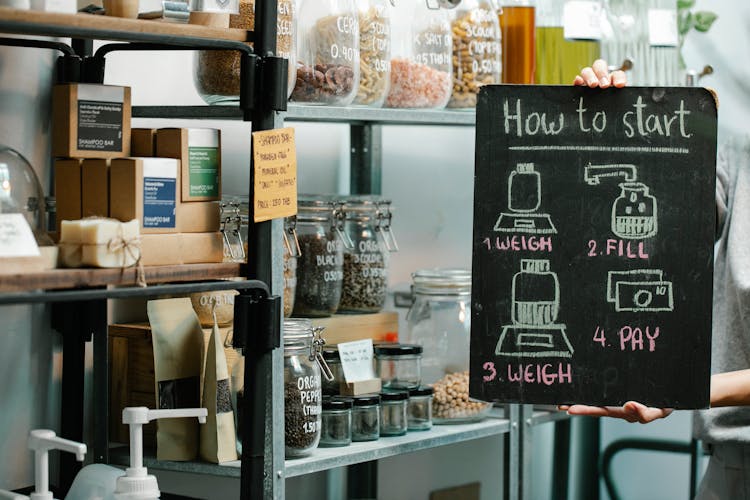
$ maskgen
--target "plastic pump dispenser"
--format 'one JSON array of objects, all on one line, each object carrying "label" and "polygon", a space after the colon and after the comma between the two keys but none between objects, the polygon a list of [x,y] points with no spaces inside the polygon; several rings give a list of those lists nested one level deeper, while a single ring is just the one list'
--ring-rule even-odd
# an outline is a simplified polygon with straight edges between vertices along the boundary
[{"label": "plastic pump dispenser", "polygon": [[132,407],[123,409],[123,423],[130,426],[130,466],[126,470],[124,475],[117,478],[114,496],[115,500],[150,500],[160,498],[160,493],[156,478],[152,475],[148,475],[147,470],[143,465],[143,449],[142,426],[153,420],[165,418],[175,418],[196,417],[202,424],[206,422],[207,412],[206,408],[158,410],[151,410],[145,407]]},{"label": "plastic pump dispenser", "polygon": [[22,495],[0,490],[0,498],[18,500],[22,499],[41,500],[53,500],[53,496],[49,489],[49,464],[48,455],[50,450],[58,450],[70,452],[75,454],[78,461],[83,461],[87,450],[86,445],[81,443],[60,438],[53,431],[44,429],[31,430],[28,442],[29,449],[34,451],[35,455],[35,490],[29,497]]}]

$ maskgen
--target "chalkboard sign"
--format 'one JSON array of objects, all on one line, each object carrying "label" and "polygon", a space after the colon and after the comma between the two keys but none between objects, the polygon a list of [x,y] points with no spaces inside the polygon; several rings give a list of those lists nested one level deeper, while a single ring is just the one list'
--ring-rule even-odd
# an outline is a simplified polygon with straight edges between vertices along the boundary
[{"label": "chalkboard sign", "polygon": [[487,401],[550,404],[575,403],[618,406],[631,399],[657,407],[704,408],[709,402],[717,115],[714,99],[704,88],[634,88],[601,90],[569,86],[487,86],[480,91],[477,108],[473,254],[470,396]]}]

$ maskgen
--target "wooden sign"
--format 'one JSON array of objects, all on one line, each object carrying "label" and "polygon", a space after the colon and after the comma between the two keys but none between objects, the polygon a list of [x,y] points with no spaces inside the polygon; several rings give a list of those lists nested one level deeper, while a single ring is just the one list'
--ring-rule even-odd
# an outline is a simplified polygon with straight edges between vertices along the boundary
[{"label": "wooden sign", "polygon": [[255,174],[254,222],[260,222],[282,217],[291,216],[297,214],[297,169],[295,139],[293,127],[253,133],[253,154]]},{"label": "wooden sign", "polygon": [[657,407],[698,408],[708,405],[710,368],[713,250],[715,230],[715,174],[717,117],[714,99],[704,88],[635,88],[602,90],[578,87],[490,86],[481,90],[477,107],[470,390],[471,397],[489,401],[552,404],[575,403],[616,406],[633,399]]}]

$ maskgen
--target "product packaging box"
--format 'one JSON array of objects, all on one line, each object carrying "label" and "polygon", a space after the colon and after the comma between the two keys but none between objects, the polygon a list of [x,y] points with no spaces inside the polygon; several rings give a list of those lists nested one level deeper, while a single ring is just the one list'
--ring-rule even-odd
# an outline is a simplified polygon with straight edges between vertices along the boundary
[{"label": "product packaging box", "polygon": [[178,203],[177,210],[177,221],[178,231],[182,233],[203,233],[220,231],[220,203],[211,201],[213,202],[198,202]]},{"label": "product packaging box", "polygon": [[182,244],[181,235],[176,232],[171,234],[149,234],[141,235],[141,258],[140,263],[145,266],[170,265],[175,265],[182,264],[181,255],[181,250]]},{"label": "product packaging box", "polygon": [[109,171],[110,161],[106,159],[85,159],[81,165],[82,214],[82,217],[109,217]]},{"label": "product packaging box", "polygon": [[56,223],[57,230],[58,234],[60,230],[61,221],[66,220],[77,220],[82,218],[82,192],[81,165],[82,161],[78,159],[57,159],[54,164],[55,174]]},{"label": "product packaging box", "polygon": [[179,195],[177,191],[180,175],[180,160],[168,158],[125,158],[112,160],[110,168],[110,217],[123,221],[138,219],[141,223],[141,234],[177,233],[176,208]]},{"label": "product packaging box", "polygon": [[157,129],[147,128],[133,128],[131,131],[131,148],[130,155],[134,157],[153,157],[157,156],[155,146]]},{"label": "product packaging box", "polygon": [[53,90],[53,133],[52,150],[53,156],[80,158],[112,158],[130,156],[131,110],[131,93],[129,87],[92,84],[66,84],[55,86]]},{"label": "product packaging box", "polygon": [[224,253],[223,236],[221,232],[213,232],[209,233],[183,233],[180,235],[182,240],[182,264],[211,263],[218,263],[223,262]]},{"label": "product packaging box", "polygon": [[141,235],[141,263],[145,266],[191,264],[206,263],[223,263],[223,237],[221,232],[211,232],[209,233],[193,233],[151,234]]},{"label": "product packaging box", "polygon": [[221,160],[220,131],[215,129],[183,128],[179,129],[170,128],[157,130],[156,147],[156,156],[180,159],[182,163],[181,202],[210,201],[219,201],[221,196]]}]

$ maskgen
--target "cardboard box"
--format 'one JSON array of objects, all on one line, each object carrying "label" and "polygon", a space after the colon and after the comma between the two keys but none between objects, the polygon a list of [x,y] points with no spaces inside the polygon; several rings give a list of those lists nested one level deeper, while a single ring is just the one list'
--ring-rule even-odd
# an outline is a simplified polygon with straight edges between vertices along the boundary
[{"label": "cardboard box", "polygon": [[327,345],[335,345],[340,343],[366,339],[372,339],[374,343],[385,342],[398,342],[398,313],[386,311],[380,313],[368,314],[342,314],[324,318],[313,318],[312,323],[315,327],[320,326],[324,327],[323,336]]},{"label": "cardboard box", "polygon": [[130,156],[131,112],[131,92],[129,87],[92,84],[64,84],[53,87],[53,128],[52,155],[60,157],[87,158],[111,158]]},{"label": "cardboard box", "polygon": [[181,233],[182,245],[181,252],[183,264],[200,263],[218,263],[223,262],[224,254],[224,247],[223,236],[221,232],[214,232],[210,233]]},{"label": "cardboard box", "polygon": [[195,233],[149,234],[141,235],[141,263],[145,266],[210,263],[218,263],[223,262],[223,236],[221,232],[213,232],[211,233]]},{"label": "cardboard box", "polygon": [[184,233],[194,233],[217,232],[221,230],[220,217],[220,202],[209,201],[211,202],[200,202],[178,203],[177,210],[177,227],[179,232]]},{"label": "cardboard box", "polygon": [[81,160],[77,159],[61,159],[55,161],[54,167],[55,171],[56,224],[57,233],[60,229],[61,220],[76,220],[81,219],[82,213],[82,192],[81,169]]},{"label": "cardboard box", "polygon": [[162,157],[176,158],[181,160],[182,165],[181,202],[208,201],[218,201],[221,197],[221,160],[220,131],[216,129],[183,128],[179,129],[169,128],[157,130],[156,149],[156,155]]},{"label": "cardboard box", "polygon": [[[129,406],[145,406],[149,408],[156,408],[153,348],[150,325],[146,323],[115,324],[109,326],[110,394],[110,439],[115,442],[129,443],[128,426],[121,423],[122,409]],[[143,426],[144,445],[148,448],[155,448],[156,421]],[[231,373],[239,356],[232,347],[225,349],[229,373]],[[204,328],[204,358],[210,340],[211,328]],[[223,340],[233,332],[233,325],[219,328]]]},{"label": "cardboard box", "polygon": [[176,212],[180,171],[179,160],[167,158],[126,158],[112,160],[110,170],[110,217],[123,221],[137,219],[141,221],[141,234],[177,233]]},{"label": "cardboard box", "polygon": [[155,144],[156,140],[156,129],[144,128],[133,128],[131,131],[131,148],[130,155],[134,157],[157,157]]},{"label": "cardboard box", "polygon": [[181,255],[182,242],[180,234],[173,233],[171,234],[149,234],[141,235],[141,264],[145,266],[170,265],[175,265],[182,264]]},{"label": "cardboard box", "polygon": [[103,217],[109,217],[109,169],[110,161],[106,159],[86,159],[81,163],[82,205],[82,217],[88,217],[92,216]]}]

